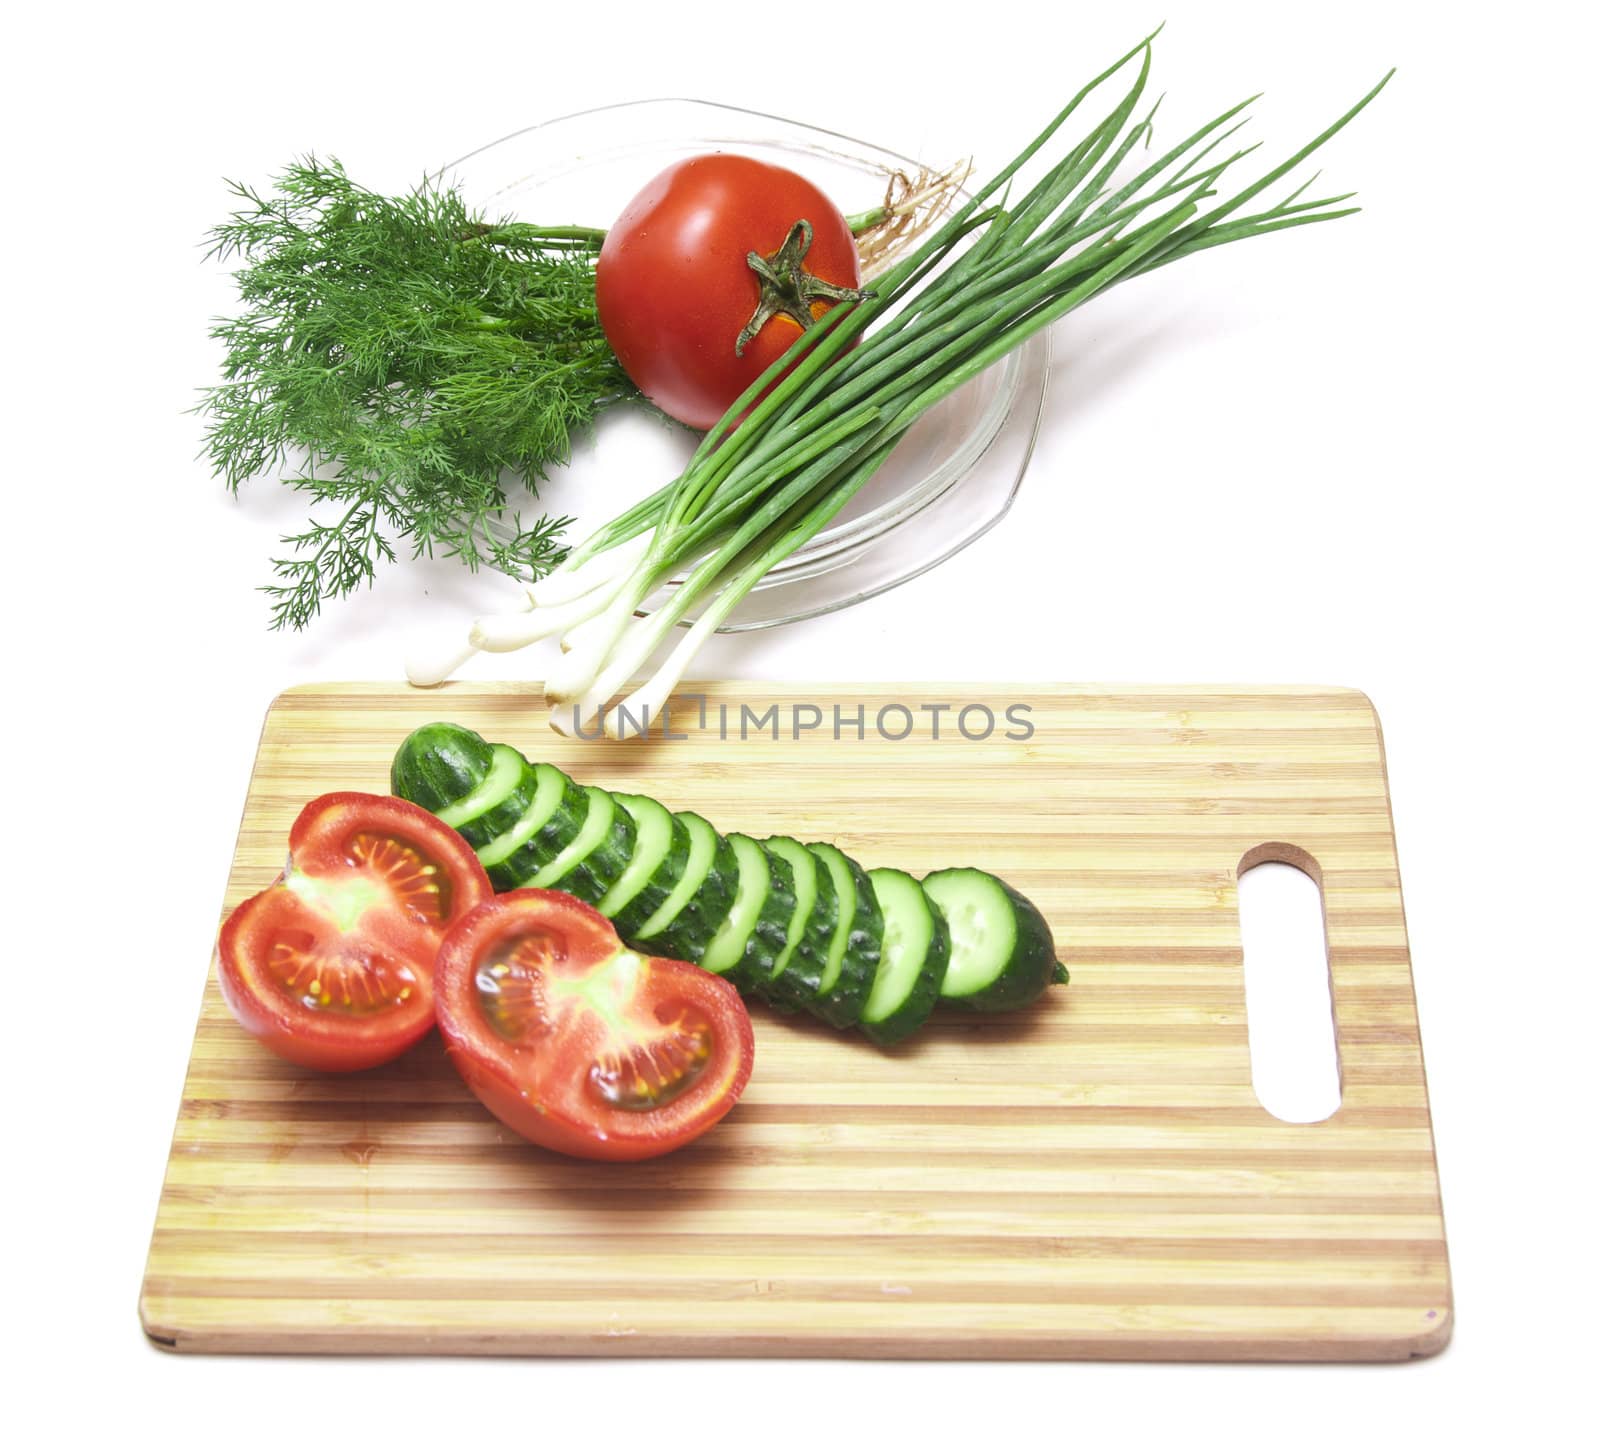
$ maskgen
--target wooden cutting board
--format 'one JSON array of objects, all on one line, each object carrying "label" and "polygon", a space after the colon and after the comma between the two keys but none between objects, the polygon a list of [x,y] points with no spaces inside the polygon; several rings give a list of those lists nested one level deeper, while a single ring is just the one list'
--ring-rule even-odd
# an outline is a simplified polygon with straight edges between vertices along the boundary
[{"label": "wooden cutting board", "polygon": [[[606,1167],[541,1152],[498,1126],[459,1083],[434,1035],[395,1065],[355,1076],[323,1077],[278,1062],[235,1027],[209,974],[143,1285],[140,1313],[150,1339],[174,1350],[1026,1358],[1391,1359],[1438,1351],[1452,1323],[1448,1264],[1379,724],[1362,695],[1338,689],[1027,688],[791,689],[710,683],[675,708],[674,737],[622,744],[554,738],[534,687],[454,684],[431,692],[374,684],[306,687],[282,695],[267,714],[223,911],[276,876],[292,820],[306,800],[333,788],[385,791],[392,750],[416,724],[448,718],[562,765],[584,782],[647,792],[729,829],[833,840],[869,866],[985,865],[1033,896],[1051,923],[1073,978],[1031,1011],[1002,1018],[938,1013],[925,1034],[895,1052],[756,1010],[756,1070],[740,1106],[704,1140],[658,1162]],[[1237,873],[1261,859],[1292,859],[1319,879],[1324,897],[1344,1100],[1336,1115],[1315,1125],[1282,1124],[1252,1093],[1237,911]],[[995,735],[970,741],[952,725],[967,703],[996,711]],[[740,704],[760,716],[776,701],[777,723],[739,740]],[[923,704],[947,702],[938,740]]]}]

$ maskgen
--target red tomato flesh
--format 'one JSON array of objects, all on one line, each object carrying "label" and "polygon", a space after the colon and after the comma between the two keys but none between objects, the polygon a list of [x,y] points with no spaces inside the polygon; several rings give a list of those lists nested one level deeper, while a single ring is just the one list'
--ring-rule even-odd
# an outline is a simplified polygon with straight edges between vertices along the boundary
[{"label": "red tomato flesh", "polygon": [[[653,403],[692,428],[708,430],[802,331],[800,322],[781,313],[771,317],[738,355],[735,343],[760,302],[762,285],[746,260],[751,251],[765,257],[779,251],[797,220],[808,221],[813,235],[803,263],[806,273],[845,289],[860,286],[860,269],[854,238],[845,217],[813,183],[792,171],[740,155],[714,153],[685,160],[658,174],[627,206],[607,233],[596,267],[596,299],[602,329],[625,371]],[[815,319],[829,306],[819,301],[809,306]]]},{"label": "red tomato flesh", "polygon": [[277,883],[240,904],[223,926],[218,941],[218,977],[225,1002],[244,1028],[280,1057],[318,1070],[339,1071],[369,1068],[392,1059],[424,1036],[434,1023],[433,965],[442,936],[455,919],[493,893],[474,851],[457,833],[422,809],[394,797],[334,792],[308,804],[291,829],[288,865]]},{"label": "red tomato flesh", "polygon": [[640,1160],[673,1151],[702,1134],[727,1114],[742,1093],[753,1064],[753,1033],[743,1005],[730,983],[691,964],[646,956],[626,949],[607,918],[565,893],[523,888],[493,898],[474,909],[451,930],[439,952],[436,992],[439,1030],[459,1072],[478,1099],[503,1123],[533,1143],[570,1155],[616,1161]]}]

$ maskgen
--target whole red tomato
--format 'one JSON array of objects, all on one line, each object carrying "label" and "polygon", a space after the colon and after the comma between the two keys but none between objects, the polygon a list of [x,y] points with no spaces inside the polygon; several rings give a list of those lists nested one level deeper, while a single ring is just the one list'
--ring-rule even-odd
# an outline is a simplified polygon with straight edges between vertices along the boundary
[{"label": "whole red tomato", "polygon": [[863,297],[855,242],[845,217],[812,182],[791,171],[744,156],[718,153],[687,159],[659,173],[625,208],[604,240],[596,273],[598,313],[606,337],[628,375],[654,404],[692,428],[709,429],[745,390],[832,302]]}]

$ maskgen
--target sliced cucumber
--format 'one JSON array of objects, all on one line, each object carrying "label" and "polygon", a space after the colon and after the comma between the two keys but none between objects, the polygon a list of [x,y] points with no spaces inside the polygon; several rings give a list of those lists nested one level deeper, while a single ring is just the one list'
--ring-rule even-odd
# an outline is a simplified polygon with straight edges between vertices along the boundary
[{"label": "sliced cucumber", "polygon": [[706,948],[700,963],[704,968],[742,985],[750,974],[744,964],[751,949],[752,936],[763,910],[771,883],[771,870],[768,852],[760,843],[742,833],[730,833],[727,839],[734,852],[738,867],[738,885],[734,902]]},{"label": "sliced cucumber", "polygon": [[860,865],[830,844],[818,842],[807,845],[828,873],[834,895],[833,929],[825,931],[827,913],[820,903],[813,913],[811,940],[827,950],[823,972],[809,1009],[821,1019],[840,1029],[855,1025],[870,993],[881,954],[883,915],[870,881]]},{"label": "sliced cucumber", "polygon": [[922,887],[947,920],[952,954],[940,990],[941,1000],[977,1011],[1005,1011],[1031,1004],[1051,983],[1065,983],[1068,973],[1057,961],[1050,927],[1033,903],[996,876],[973,868],[951,868],[932,873],[922,879]]},{"label": "sliced cucumber", "polygon": [[[658,858],[635,890],[620,902],[612,899],[617,893],[610,893],[600,910],[611,918],[624,942],[634,943],[640,928],[670,901],[681,884],[692,853],[691,827],[651,799],[626,796],[620,799],[641,821],[648,819],[651,824],[650,846],[646,851],[646,858],[658,851]],[[663,835],[653,815],[647,818],[642,815],[646,803],[659,809],[668,823],[664,846],[660,845]],[[645,844],[642,836],[636,852]]]},{"label": "sliced cucumber", "polygon": [[543,762],[532,767],[536,782],[534,796],[522,816],[510,830],[477,852],[496,890],[506,891],[529,883],[530,879],[570,844],[582,828],[588,809],[588,789],[571,782],[559,769]]},{"label": "sliced cucumber", "polygon": [[627,865],[636,839],[637,828],[629,812],[607,792],[599,788],[589,787],[586,818],[576,837],[525,885],[565,891],[593,905]]},{"label": "sliced cucumber", "polygon": [[891,1044],[911,1034],[920,1027],[936,1003],[949,962],[950,942],[945,918],[913,877],[894,868],[878,868],[868,873],[884,918],[882,954],[859,1025],[878,1044]]},{"label": "sliced cucumber", "polygon": [[458,832],[474,849],[481,849],[513,828],[534,801],[537,783],[535,772],[518,750],[498,743],[492,749],[491,765],[483,780],[467,795],[438,809],[435,815]]},{"label": "sliced cucumber", "polygon": [[738,863],[731,846],[701,815],[686,811],[678,817],[690,829],[690,853],[681,878],[668,899],[636,932],[631,940],[644,952],[698,963],[737,896]]},{"label": "sliced cucumber", "polygon": [[822,883],[831,884],[831,878],[813,853],[792,837],[771,836],[763,843],[774,856],[787,862],[792,871],[794,903],[787,929],[785,945],[774,965],[771,984],[765,993],[773,1004],[783,1009],[805,1009],[814,1000],[827,962],[827,953],[805,939]]},{"label": "sliced cucumber", "polygon": [[579,786],[549,764],[530,765],[520,754],[453,723],[430,723],[413,731],[399,746],[391,768],[391,790],[447,821],[474,847],[498,891],[533,884],[567,890],[611,918],[623,940],[653,954],[698,962],[783,1009],[803,1008],[837,1028],[861,1025],[872,1039],[887,1044],[915,1031],[937,999],[976,1011],[1006,1011],[1027,1005],[1068,975],[1055,957],[1052,934],[1037,907],[998,877],[969,867],[932,872],[921,882],[888,867],[869,874],[836,847],[774,835],[759,843],[739,833],[725,840],[697,813],[675,815],[650,798]]}]

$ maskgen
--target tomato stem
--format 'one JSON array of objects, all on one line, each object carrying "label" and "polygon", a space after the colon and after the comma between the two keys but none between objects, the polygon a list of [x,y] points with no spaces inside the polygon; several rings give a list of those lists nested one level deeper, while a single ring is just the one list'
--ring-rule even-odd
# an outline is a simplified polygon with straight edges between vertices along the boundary
[{"label": "tomato stem", "polygon": [[855,302],[876,296],[872,291],[834,285],[805,270],[804,261],[813,241],[813,227],[807,219],[797,219],[778,250],[766,257],[752,250],[746,256],[747,265],[757,274],[760,284],[760,298],[756,310],[736,339],[735,354],[741,357],[746,346],[774,316],[781,314],[793,319],[803,329],[809,329],[815,321],[812,307],[815,302]]}]

